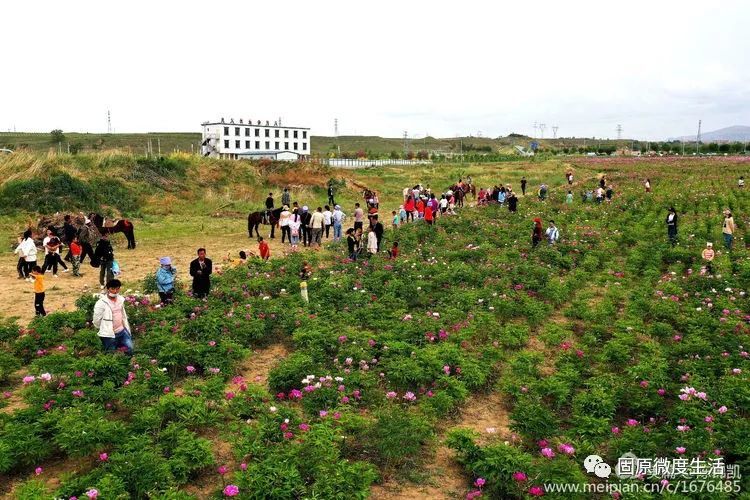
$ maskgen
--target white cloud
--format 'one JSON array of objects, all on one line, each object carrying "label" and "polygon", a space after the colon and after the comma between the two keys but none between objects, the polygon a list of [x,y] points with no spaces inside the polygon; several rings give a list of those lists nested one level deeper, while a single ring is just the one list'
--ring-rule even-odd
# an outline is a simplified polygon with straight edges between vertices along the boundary
[{"label": "white cloud", "polygon": [[105,131],[107,109],[111,109],[116,131],[197,131],[202,120],[228,117],[276,120],[280,115],[286,123],[312,126],[314,135],[333,134],[333,118],[339,118],[341,133],[400,136],[405,129],[413,135],[451,136],[479,131],[492,136],[513,131],[531,133],[534,120],[559,125],[561,135],[614,136],[615,125],[622,124],[628,136],[659,138],[690,132],[699,117],[711,128],[747,122],[749,107],[744,82],[748,82],[750,45],[745,34],[750,6],[739,1],[530,2],[433,1],[321,2],[164,1],[60,2],[44,1],[5,4],[0,42],[6,51],[4,74],[0,81],[0,128],[46,131],[58,127],[68,130]]}]

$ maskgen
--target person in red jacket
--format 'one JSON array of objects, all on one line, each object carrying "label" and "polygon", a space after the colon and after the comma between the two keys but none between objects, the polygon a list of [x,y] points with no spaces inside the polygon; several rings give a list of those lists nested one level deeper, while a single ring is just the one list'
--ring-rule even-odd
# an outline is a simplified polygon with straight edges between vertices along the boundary
[{"label": "person in red jacket", "polygon": [[416,210],[420,219],[424,218],[425,204],[421,198],[417,200],[416,205]]},{"label": "person in red jacket", "polygon": [[536,247],[542,239],[543,232],[541,218],[534,218],[534,224],[532,236],[532,247]]},{"label": "person in red jacket", "polygon": [[434,221],[434,216],[432,208],[429,203],[427,204],[424,209],[424,218],[428,225],[433,225]]},{"label": "person in red jacket", "polygon": [[265,240],[261,237],[258,238],[259,244],[259,250],[261,259],[266,260],[270,259],[270,250],[269,245],[264,241]]},{"label": "person in red jacket", "polygon": [[414,215],[413,213],[415,209],[415,203],[413,197],[410,195],[404,205],[404,208],[406,212],[406,222],[410,221],[409,220],[413,221],[414,219]]}]

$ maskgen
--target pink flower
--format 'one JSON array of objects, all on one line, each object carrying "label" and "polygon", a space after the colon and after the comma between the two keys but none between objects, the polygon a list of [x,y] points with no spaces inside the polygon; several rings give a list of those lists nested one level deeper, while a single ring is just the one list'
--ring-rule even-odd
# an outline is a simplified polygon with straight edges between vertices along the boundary
[{"label": "pink flower", "polygon": [[615,427],[617,426],[611,428],[611,432],[614,434],[619,434],[621,432],[619,428],[619,427]]},{"label": "pink flower", "polygon": [[734,368],[733,370],[732,368],[732,373],[736,375],[741,373],[742,371],[742,370],[738,368]]},{"label": "pink flower", "polygon": [[662,388],[661,388],[657,390],[657,394],[660,396],[664,396],[666,392],[666,390]]},{"label": "pink flower", "polygon": [[575,449],[572,445],[565,443],[558,445],[558,451],[567,455],[571,455],[575,453]]},{"label": "pink flower", "polygon": [[343,343],[347,341],[347,337],[348,336],[342,335],[338,337],[338,341],[341,343]]},{"label": "pink flower", "polygon": [[397,397],[397,393],[393,391],[390,391],[386,393],[386,398],[391,399],[395,398]]},{"label": "pink flower", "polygon": [[416,399],[416,397],[414,393],[410,391],[408,393],[407,391],[403,397],[403,399],[404,399],[408,401],[415,401]]},{"label": "pink flower", "polygon": [[301,423],[298,427],[302,432],[306,432],[310,430],[310,426],[309,425],[305,423]]},{"label": "pink flower", "polygon": [[322,418],[326,417],[328,414],[329,413],[325,410],[320,410],[319,415]]},{"label": "pink flower", "polygon": [[93,488],[85,492],[85,494],[90,500],[95,499],[98,497],[99,493],[97,489],[96,489]]},{"label": "pink flower", "polygon": [[186,368],[187,373],[194,373],[196,370],[194,366],[190,365],[189,364]]},{"label": "pink flower", "polygon": [[52,377],[50,373],[44,373],[39,376],[39,378],[42,380],[46,381],[50,381]]},{"label": "pink flower", "polygon": [[634,419],[629,419],[626,421],[626,425],[629,426],[636,426],[638,425],[638,421]]},{"label": "pink flower", "polygon": [[527,480],[527,476],[524,472],[520,471],[516,471],[518,472],[513,473],[512,477],[515,481],[519,482],[523,482]]},{"label": "pink flower", "polygon": [[291,432],[285,432],[283,435],[284,439],[290,439],[294,437],[293,433]]},{"label": "pink flower", "polygon": [[225,496],[231,497],[235,496],[239,494],[239,490],[238,486],[229,484],[231,485],[227,485],[224,489],[223,492]]},{"label": "pink flower", "polygon": [[647,380],[643,380],[640,382],[640,386],[644,388],[647,388],[649,386],[649,382]]},{"label": "pink flower", "polygon": [[224,465],[222,465],[217,468],[217,472],[221,475],[225,475],[228,471],[228,468]]},{"label": "pink flower", "polygon": [[369,339],[368,344],[371,346],[369,347],[374,347],[376,345],[376,341],[372,339]]},{"label": "pink flower", "polygon": [[164,394],[168,394],[171,390],[172,389],[168,386],[166,386],[165,388],[164,386],[163,392]]},{"label": "pink flower", "polygon": [[676,447],[675,450],[678,454],[684,454],[686,452],[686,448],[684,447]]},{"label": "pink flower", "polygon": [[719,413],[722,414],[726,413],[728,410],[728,408],[727,407],[722,405],[718,410]]},{"label": "pink flower", "polygon": [[547,447],[540,450],[542,451],[540,452],[542,455],[543,456],[550,459],[554,457],[555,455],[554,451],[550,448]]},{"label": "pink flower", "polygon": [[108,454],[104,452],[102,453],[100,453],[99,457],[100,461],[104,462],[108,460]]},{"label": "pink flower", "polygon": [[247,463],[244,463],[244,462],[240,464],[240,468],[242,471],[246,471],[248,467]]},{"label": "pink flower", "polygon": [[444,365],[443,368],[443,370],[446,375],[450,375],[451,370],[449,365]]},{"label": "pink flower", "polygon": [[537,443],[540,448],[544,448],[548,446],[549,444],[547,440],[543,439],[541,441],[540,439]]},{"label": "pink flower", "polygon": [[339,412],[335,412],[333,416],[334,419],[336,420],[340,419],[341,415]]},{"label": "pink flower", "polygon": [[225,397],[227,400],[231,400],[235,397],[235,393],[231,391],[229,391],[225,393]]},{"label": "pink flower", "polygon": [[36,377],[34,376],[28,375],[30,376],[24,376],[22,380],[24,385],[30,384],[36,380]]},{"label": "pink flower", "polygon": [[707,416],[704,419],[705,422],[709,423],[713,422],[714,419],[713,416],[709,416],[711,415]]},{"label": "pink flower", "polygon": [[39,475],[42,474],[43,470],[43,468],[41,467],[36,467],[35,470],[35,475]]},{"label": "pink flower", "polygon": [[481,489],[484,485],[486,482],[487,481],[483,478],[480,477],[475,480],[474,485],[475,486]]},{"label": "pink flower", "polygon": [[544,490],[543,486],[541,486],[535,485],[530,488],[528,492],[531,496],[544,496]]},{"label": "pink flower", "polygon": [[75,390],[71,392],[72,396],[78,398],[83,397],[84,394],[83,391],[79,390]]}]

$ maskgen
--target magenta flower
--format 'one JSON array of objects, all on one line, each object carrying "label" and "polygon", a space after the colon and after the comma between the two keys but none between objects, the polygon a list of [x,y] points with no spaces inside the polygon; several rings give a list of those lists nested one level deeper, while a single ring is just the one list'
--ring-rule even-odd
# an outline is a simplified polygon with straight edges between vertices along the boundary
[{"label": "magenta flower", "polygon": [[310,426],[309,425],[305,423],[301,423],[298,427],[302,432],[306,432],[310,430]]},{"label": "magenta flower", "polygon": [[484,478],[480,477],[475,480],[474,485],[475,486],[481,489],[483,487],[486,482],[486,481]]},{"label": "magenta flower", "polygon": [[546,447],[546,448],[541,449],[540,453],[545,457],[550,459],[554,457],[555,455],[554,451],[550,448]]},{"label": "magenta flower", "polygon": [[84,394],[83,391],[79,390],[75,390],[71,392],[72,396],[78,398],[83,397]]},{"label": "magenta flower", "polygon": [[666,392],[667,391],[663,388],[661,388],[657,390],[657,394],[660,396],[664,396]]},{"label": "magenta flower", "polygon": [[97,499],[97,498],[99,494],[98,490],[94,488],[91,489],[85,492],[85,494],[90,500]]},{"label": "magenta flower", "polygon": [[346,335],[342,335],[338,337],[338,341],[341,343],[345,343],[347,341],[347,337]]},{"label": "magenta flower", "polygon": [[403,397],[403,399],[404,399],[408,401],[415,401],[416,399],[416,397],[414,393],[410,391],[408,393],[407,391]]},{"label": "magenta flower", "polygon": [[240,468],[242,471],[246,471],[248,467],[247,463],[244,463],[244,462],[240,464]]},{"label": "magenta flower", "polygon": [[675,450],[678,454],[684,454],[686,452],[686,448],[684,447],[676,447]]},{"label": "magenta flower", "polygon": [[326,417],[328,414],[329,413],[325,410],[320,410],[319,415],[322,418]]},{"label": "magenta flower", "polygon": [[231,497],[235,496],[239,494],[239,490],[238,486],[234,485],[228,485],[224,488],[223,492],[225,496]]},{"label": "magenta flower", "polygon": [[530,488],[528,492],[531,496],[544,496],[544,490],[543,486],[535,485]]},{"label": "magenta flower", "polygon": [[527,480],[527,476],[524,472],[520,471],[516,471],[518,472],[513,473],[512,477],[515,481],[519,482],[523,482]]},{"label": "magenta flower", "polygon": [[626,421],[626,425],[629,426],[636,426],[638,425],[638,421],[634,419],[629,419]]},{"label": "magenta flower", "polygon": [[100,461],[104,462],[108,460],[108,454],[103,452],[104,453],[100,453],[99,457]]},{"label": "magenta flower", "polygon": [[397,397],[397,393],[393,391],[390,391],[386,393],[386,398],[391,399],[395,398]]},{"label": "magenta flower", "polygon": [[36,467],[35,470],[35,475],[39,475],[42,474],[43,470],[43,468],[41,467]]},{"label": "magenta flower", "polygon": [[558,445],[558,451],[567,455],[571,455],[575,453],[575,449],[572,445],[565,443]]},{"label": "magenta flower", "polygon": [[225,475],[228,471],[228,468],[224,465],[222,465],[217,468],[217,472],[221,475]]},{"label": "magenta flower", "polygon": [[195,366],[189,365],[185,367],[187,368],[186,369],[187,373],[191,373],[191,374],[195,372],[196,370]]},{"label": "magenta flower", "polygon": [[229,392],[226,392],[225,397],[227,400],[231,400],[235,397],[235,393],[231,391],[227,391]]},{"label": "magenta flower", "polygon": [[726,413],[728,411],[727,407],[722,405],[718,410],[719,413],[722,414]]},{"label": "magenta flower", "polygon": [[27,376],[24,376],[22,380],[24,385],[30,384],[36,380],[36,377],[31,375]]}]

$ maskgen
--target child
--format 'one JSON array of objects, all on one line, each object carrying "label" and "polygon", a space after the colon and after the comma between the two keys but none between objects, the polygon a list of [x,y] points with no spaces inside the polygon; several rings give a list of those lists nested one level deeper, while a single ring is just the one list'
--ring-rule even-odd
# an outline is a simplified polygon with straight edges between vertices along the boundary
[{"label": "child", "polygon": [[398,241],[394,241],[393,244],[392,248],[388,252],[391,259],[395,259],[398,257],[399,251],[399,245]]},{"label": "child", "polygon": [[712,243],[707,241],[706,247],[702,252],[702,257],[706,262],[705,268],[708,274],[713,274],[712,263],[715,256],[715,252],[714,252]]},{"label": "child", "polygon": [[264,241],[263,237],[259,237],[258,239],[259,245],[259,250],[261,259],[266,260],[270,259],[270,249],[268,244]]},{"label": "child", "polygon": [[349,257],[350,260],[355,261],[357,260],[358,246],[357,237],[356,239],[354,228],[349,228],[346,230],[347,240],[347,245]]},{"label": "child", "polygon": [[32,268],[31,276],[34,280],[34,293],[35,295],[34,300],[35,314],[38,316],[46,316],[46,312],[44,308],[45,293],[44,274],[41,267],[37,265]]},{"label": "child", "polygon": [[407,212],[404,207],[405,206],[401,205],[399,211],[399,224],[402,224],[406,222],[407,216]]},{"label": "child", "polygon": [[394,210],[393,212],[392,210],[393,220],[393,228],[394,230],[398,229],[400,222],[400,215]]},{"label": "child", "polygon": [[573,195],[572,191],[569,190],[566,196],[566,204],[572,204],[573,200]]},{"label": "child", "polygon": [[82,251],[82,247],[78,239],[78,236],[74,236],[72,241],[70,244],[70,249],[72,269],[72,276],[77,277],[81,277],[80,270],[80,259]]},{"label": "child", "polygon": [[371,225],[369,228],[367,240],[367,250],[370,256],[375,255],[378,250],[377,241],[377,237],[373,226]]}]

